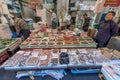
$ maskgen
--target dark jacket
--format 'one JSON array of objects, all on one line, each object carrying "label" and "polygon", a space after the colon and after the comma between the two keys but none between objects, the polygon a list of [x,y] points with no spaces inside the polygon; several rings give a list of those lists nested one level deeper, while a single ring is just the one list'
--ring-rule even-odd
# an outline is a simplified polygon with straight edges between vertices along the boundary
[{"label": "dark jacket", "polygon": [[100,23],[98,28],[98,32],[95,38],[96,42],[98,42],[98,47],[105,47],[107,44],[110,38],[118,32],[118,26],[115,22],[111,20],[112,21],[104,21]]},{"label": "dark jacket", "polygon": [[84,31],[88,31],[89,26],[90,22],[90,18],[88,17],[87,17],[84,22],[83,25],[83,29]]},{"label": "dark jacket", "polygon": [[52,29],[56,29],[58,26],[59,22],[58,18],[53,18],[52,23]]}]

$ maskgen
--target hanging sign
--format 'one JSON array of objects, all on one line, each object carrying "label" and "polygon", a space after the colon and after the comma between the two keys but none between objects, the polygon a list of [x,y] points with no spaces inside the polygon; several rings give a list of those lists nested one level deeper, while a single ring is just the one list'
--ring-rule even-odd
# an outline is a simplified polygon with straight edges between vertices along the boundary
[{"label": "hanging sign", "polygon": [[28,0],[31,2],[36,2],[43,3],[43,0]]},{"label": "hanging sign", "polygon": [[75,3],[77,1],[75,0],[71,0],[70,3]]},{"label": "hanging sign", "polygon": [[94,13],[99,13],[103,11],[103,7],[105,2],[105,0],[97,0],[96,3],[94,10]]},{"label": "hanging sign", "polygon": [[104,6],[114,6],[112,7],[116,6],[119,6],[120,4],[120,0],[106,0]]},{"label": "hanging sign", "polygon": [[41,3],[42,5],[43,1],[44,0],[29,0],[29,7],[33,9],[36,9],[36,5],[37,3]]}]

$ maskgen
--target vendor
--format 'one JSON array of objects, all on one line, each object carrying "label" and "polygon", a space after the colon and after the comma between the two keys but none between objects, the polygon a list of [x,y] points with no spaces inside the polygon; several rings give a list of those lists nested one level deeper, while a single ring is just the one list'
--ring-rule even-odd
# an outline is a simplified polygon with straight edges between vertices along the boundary
[{"label": "vendor", "polygon": [[117,23],[116,23],[112,20],[115,15],[115,12],[112,11],[108,12],[105,18],[105,21],[101,22],[98,27],[98,31],[96,37],[93,39],[98,43],[97,48],[106,47],[108,42],[109,42],[110,38],[118,32],[118,27]]},{"label": "vendor", "polygon": [[25,38],[23,39],[27,39],[29,37],[30,31],[27,24],[22,18],[14,17],[13,16],[15,31],[16,29],[16,34],[19,34],[17,35],[21,34],[23,34],[21,35]]},{"label": "vendor", "polygon": [[65,16],[65,20],[67,27],[67,29],[70,29],[71,21],[71,15],[68,13],[66,13]]},{"label": "vendor", "polygon": [[53,14],[52,12],[52,29],[56,29],[59,25],[59,20],[54,12]]},{"label": "vendor", "polygon": [[89,27],[90,21],[90,17],[87,17],[89,16],[85,13],[83,16],[84,20],[83,27],[83,31],[87,32]]}]

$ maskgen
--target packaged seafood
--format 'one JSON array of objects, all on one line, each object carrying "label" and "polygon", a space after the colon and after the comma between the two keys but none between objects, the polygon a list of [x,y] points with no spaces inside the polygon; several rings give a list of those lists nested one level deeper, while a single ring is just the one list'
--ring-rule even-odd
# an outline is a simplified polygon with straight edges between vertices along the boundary
[{"label": "packaged seafood", "polygon": [[26,62],[26,65],[29,66],[36,66],[38,62],[38,57],[29,57]]},{"label": "packaged seafood", "polygon": [[59,63],[62,64],[69,64],[69,57],[68,53],[62,52],[61,52],[59,56]]}]

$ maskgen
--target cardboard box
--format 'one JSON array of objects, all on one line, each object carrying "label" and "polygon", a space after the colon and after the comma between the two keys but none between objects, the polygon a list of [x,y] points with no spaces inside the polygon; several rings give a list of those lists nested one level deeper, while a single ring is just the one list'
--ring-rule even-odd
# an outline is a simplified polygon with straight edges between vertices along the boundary
[{"label": "cardboard box", "polygon": [[113,54],[120,58],[120,52],[116,50],[115,51],[114,49]]},{"label": "cardboard box", "polygon": [[96,30],[94,29],[88,29],[88,31],[87,35],[91,37],[92,38],[95,36],[96,32]]},{"label": "cardboard box", "polygon": [[107,48],[101,48],[101,51],[103,55],[109,59],[111,59],[113,55],[112,52],[112,50]]}]

